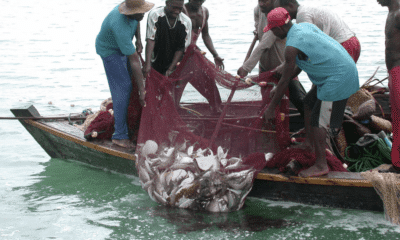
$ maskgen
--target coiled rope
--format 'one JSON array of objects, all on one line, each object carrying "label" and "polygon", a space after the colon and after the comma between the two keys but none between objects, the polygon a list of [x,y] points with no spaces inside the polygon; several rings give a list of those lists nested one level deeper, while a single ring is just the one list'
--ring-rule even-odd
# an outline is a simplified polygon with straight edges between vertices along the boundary
[{"label": "coiled rope", "polygon": [[[374,142],[369,145],[364,147],[360,147],[354,144],[346,148],[345,155],[345,161],[351,163],[347,170],[354,172],[363,172],[377,167],[381,165],[386,163],[391,164],[391,150],[384,141],[383,139],[379,138]],[[362,151],[360,153],[356,158],[351,158],[348,154],[349,150],[355,146]]]}]

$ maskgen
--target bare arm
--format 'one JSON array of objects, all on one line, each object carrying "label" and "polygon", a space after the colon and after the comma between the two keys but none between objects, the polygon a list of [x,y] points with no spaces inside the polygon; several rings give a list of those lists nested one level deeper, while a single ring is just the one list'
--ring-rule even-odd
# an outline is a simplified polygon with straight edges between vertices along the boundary
[{"label": "bare arm", "polygon": [[167,70],[165,75],[168,76],[175,70],[177,63],[181,60],[183,56],[184,50],[179,50],[175,52],[173,59],[171,64]]},{"label": "bare arm", "polygon": [[275,109],[281,100],[289,84],[289,83],[298,70],[296,70],[296,57],[300,52],[298,49],[290,46],[287,46],[285,50],[285,60],[284,71],[274,92],[276,92],[275,93],[264,115],[267,120],[272,119],[274,116]]},{"label": "bare arm", "polygon": [[150,72],[151,68],[151,58],[154,50],[155,42],[154,40],[148,39],[145,41],[147,42],[146,47],[145,57],[146,57],[145,61],[145,65],[143,67],[143,74],[146,79],[148,73]]},{"label": "bare arm", "polygon": [[223,60],[218,54],[214,47],[212,40],[209,34],[208,22],[209,14],[208,10],[206,9],[205,13],[206,15],[206,22],[204,27],[202,30],[202,37],[206,47],[210,51],[214,58],[215,63],[217,67],[223,69],[224,67]]},{"label": "bare arm", "polygon": [[142,40],[141,42],[140,26],[140,22],[139,20],[137,27],[135,35],[136,41],[136,50],[139,54],[142,53],[143,49]]},{"label": "bare arm", "polygon": [[133,76],[137,84],[139,92],[139,99],[142,106],[145,106],[145,97],[144,82],[144,78],[141,70],[141,66],[139,57],[138,52],[136,52],[133,54],[128,56],[128,57],[132,71]]},{"label": "bare arm", "polygon": [[249,72],[251,72],[260,60],[262,55],[266,49],[268,49],[272,47],[272,46],[275,42],[277,38],[271,31],[269,31],[262,36],[262,38],[256,48],[255,48],[250,56],[239,69],[238,71],[238,75],[242,77],[247,76]]}]

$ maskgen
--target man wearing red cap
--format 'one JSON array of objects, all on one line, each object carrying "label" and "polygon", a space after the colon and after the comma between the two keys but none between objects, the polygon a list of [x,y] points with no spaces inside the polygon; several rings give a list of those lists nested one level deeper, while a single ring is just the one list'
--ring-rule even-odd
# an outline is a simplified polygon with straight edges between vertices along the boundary
[{"label": "man wearing red cap", "polygon": [[[271,32],[264,33],[263,30],[268,23],[266,16],[273,8],[273,0],[258,0],[258,6],[254,9],[255,29],[255,33],[259,41],[259,43],[250,56],[238,70],[237,73],[239,76],[244,77],[248,75],[248,73],[252,71],[259,61],[259,73],[270,71],[275,69],[284,62],[284,52],[286,39],[281,39],[277,37]],[[289,99],[303,116],[304,113],[303,100],[306,94],[306,92],[297,77],[289,83]],[[261,92],[265,91],[265,88],[261,87]]]},{"label": "man wearing red cap", "polygon": [[400,172],[400,124],[400,53],[400,0],[378,0],[379,4],[385,7],[388,7],[389,11],[386,23],[385,33],[386,39],[386,64],[389,75],[389,82],[390,98],[392,118],[393,138],[392,150],[391,154],[392,166],[391,170]]},{"label": "man wearing red cap", "polygon": [[301,5],[295,0],[275,0],[274,7],[282,7],[286,9],[289,13],[292,19],[296,19],[296,23],[301,23],[306,22],[311,23],[317,26],[323,32],[337,41],[345,48],[356,63],[357,63],[359,57],[361,52],[361,48],[360,43],[354,33],[348,26],[337,14],[326,8],[313,6]]},{"label": "man wearing red cap", "polygon": [[343,47],[335,40],[324,33],[315,25],[308,23],[292,24],[290,14],[283,8],[276,8],[267,15],[268,24],[264,30],[266,32],[270,30],[278,37],[282,39],[286,37],[285,60],[282,76],[275,90],[271,94],[272,99],[265,113],[265,118],[268,120],[274,117],[276,107],[282,98],[290,80],[304,70],[312,82],[316,87],[311,90],[306,96],[304,100],[305,116],[305,126],[307,138],[305,144],[315,151],[316,157],[316,161],[313,166],[299,173],[299,176],[304,177],[320,176],[329,173],[326,157],[326,138],[327,134],[336,135],[341,127],[342,122],[347,99],[359,89],[359,85],[358,72],[354,60]]}]

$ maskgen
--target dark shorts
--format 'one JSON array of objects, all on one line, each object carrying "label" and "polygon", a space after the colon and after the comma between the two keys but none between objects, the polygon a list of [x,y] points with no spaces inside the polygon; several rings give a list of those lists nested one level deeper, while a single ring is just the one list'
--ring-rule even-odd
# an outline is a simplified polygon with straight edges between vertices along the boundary
[{"label": "dark shorts", "polygon": [[308,106],[312,110],[311,117],[311,123],[310,121],[311,126],[316,127],[322,128],[326,129],[328,134],[332,136],[336,136],[340,130],[342,125],[346,104],[348,99],[337,101],[322,101],[317,98],[317,87],[314,86],[307,94],[304,100],[304,104]]}]

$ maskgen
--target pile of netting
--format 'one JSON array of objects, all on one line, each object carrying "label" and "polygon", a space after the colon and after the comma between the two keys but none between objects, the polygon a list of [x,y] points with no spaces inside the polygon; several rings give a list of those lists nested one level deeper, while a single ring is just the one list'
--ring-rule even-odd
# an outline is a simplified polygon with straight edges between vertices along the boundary
[{"label": "pile of netting", "polygon": [[380,173],[378,169],[386,170],[392,165],[386,164],[376,169],[364,172],[361,173],[362,177],[370,181],[381,198],[384,204],[385,218],[392,223],[400,225],[400,174],[396,173]]},{"label": "pile of netting", "polygon": [[[139,133],[137,139],[137,168],[142,186],[154,201],[170,206],[217,212],[225,212],[239,210],[243,205],[246,197],[258,172],[265,167],[267,158],[255,158],[250,155],[255,152],[268,153],[275,153],[290,145],[289,128],[289,100],[286,96],[276,109],[276,116],[273,122],[266,123],[262,117],[269,100],[269,93],[279,80],[270,72],[253,77],[247,81],[256,84],[263,82],[263,101],[230,102],[235,91],[250,87],[244,80],[237,78],[222,70],[217,69],[200,51],[195,45],[190,45],[186,51],[184,57],[174,72],[170,77],[166,77],[152,69],[146,80],[146,106],[142,109]],[[174,102],[181,98],[184,86],[189,82],[209,101],[209,105],[202,103],[196,103],[179,106]],[[231,94],[226,103],[222,104],[216,83],[231,90]],[[218,107],[219,103],[223,112],[218,115],[212,114],[213,107]]]}]

